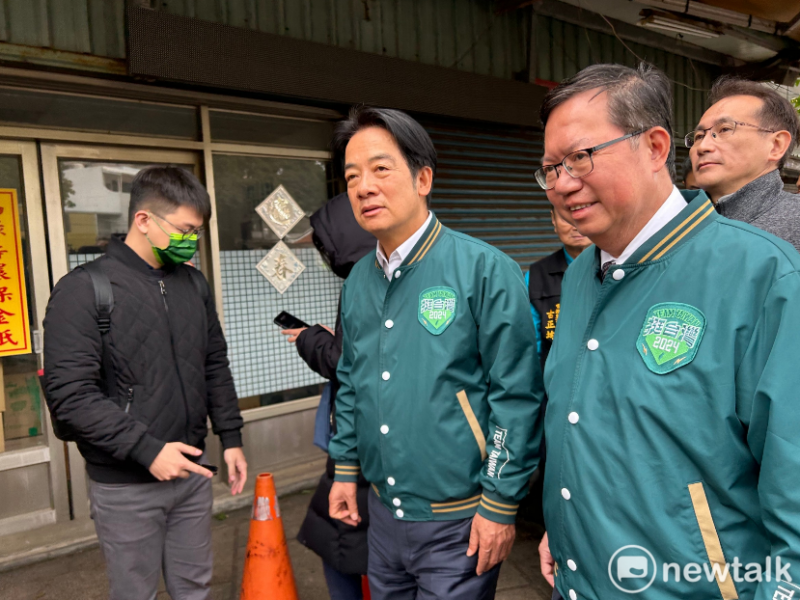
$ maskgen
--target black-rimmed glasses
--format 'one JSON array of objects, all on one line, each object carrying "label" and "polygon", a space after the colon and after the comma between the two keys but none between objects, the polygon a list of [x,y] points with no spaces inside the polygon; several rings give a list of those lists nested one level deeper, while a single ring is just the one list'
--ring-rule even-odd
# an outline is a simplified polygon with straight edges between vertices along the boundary
[{"label": "black-rimmed glasses", "polygon": [[149,213],[168,224],[180,233],[183,239],[189,238],[196,235],[198,239],[201,238],[204,232],[204,228],[200,227],[196,229],[185,230],[178,227],[169,221],[165,218],[161,216],[151,212]]},{"label": "black-rimmed glasses", "polygon": [[617,143],[641,134],[647,130],[640,130],[590,148],[577,150],[565,156],[559,164],[551,165],[545,165],[536,170],[535,175],[538,184],[545,190],[550,190],[554,188],[560,176],[560,169],[563,165],[565,171],[573,178],[581,178],[592,172],[594,167],[592,155],[596,152]]}]

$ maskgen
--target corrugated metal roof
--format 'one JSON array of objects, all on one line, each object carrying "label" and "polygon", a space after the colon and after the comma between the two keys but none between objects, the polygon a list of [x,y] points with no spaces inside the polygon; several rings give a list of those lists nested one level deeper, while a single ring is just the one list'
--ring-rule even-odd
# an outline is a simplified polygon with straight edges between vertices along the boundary
[{"label": "corrugated metal roof", "polygon": [[[156,10],[321,43],[508,79],[527,69],[527,42],[530,26],[529,8],[495,16],[492,0],[160,0],[152,3]],[[559,81],[596,62],[618,62],[634,66],[640,56],[665,70],[674,83],[677,133],[688,131],[698,122],[705,105],[705,96],[717,72],[708,65],[636,43],[623,44],[618,38],[540,15],[536,32],[538,64],[535,75],[541,79]],[[0,0],[0,42],[115,58],[125,58],[124,2],[120,0]],[[78,59],[73,67],[86,68]]]},{"label": "corrugated metal roof", "polygon": [[15,44],[115,58],[125,58],[124,20],[124,2],[120,0],[0,0],[0,41]]},{"label": "corrugated metal roof", "polygon": [[205,0],[162,0],[157,3],[157,10],[275,34],[414,61],[509,79],[517,72],[525,69],[527,57],[526,28],[521,12],[495,15],[492,0]]},{"label": "corrugated metal roof", "polygon": [[624,44],[613,36],[594,31],[540,15],[537,19],[537,53],[538,60],[536,76],[542,79],[559,81],[592,64],[610,62],[636,66],[640,58],[662,69],[673,82],[675,113],[674,125],[677,134],[685,134],[698,123],[705,109],[707,94],[714,79],[720,74],[718,70],[709,65],[651,47],[631,42]]}]

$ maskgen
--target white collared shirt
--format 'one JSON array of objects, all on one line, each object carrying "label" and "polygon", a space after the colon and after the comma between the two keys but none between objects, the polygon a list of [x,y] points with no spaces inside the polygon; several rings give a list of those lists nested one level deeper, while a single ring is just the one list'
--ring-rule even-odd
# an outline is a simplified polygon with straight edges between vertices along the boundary
[{"label": "white collared shirt", "polygon": [[600,266],[609,261],[614,261],[615,265],[623,264],[646,242],[654,235],[665,226],[687,206],[687,203],[680,192],[677,187],[673,186],[673,190],[666,200],[650,220],[634,238],[628,245],[619,257],[613,257],[607,252],[601,249],[600,254]]},{"label": "white collared shirt", "polygon": [[388,280],[391,281],[395,271],[405,260],[422,236],[429,225],[433,215],[429,210],[428,217],[423,225],[410,237],[395,250],[388,259],[386,257],[381,247],[380,240],[377,244],[377,258]]}]

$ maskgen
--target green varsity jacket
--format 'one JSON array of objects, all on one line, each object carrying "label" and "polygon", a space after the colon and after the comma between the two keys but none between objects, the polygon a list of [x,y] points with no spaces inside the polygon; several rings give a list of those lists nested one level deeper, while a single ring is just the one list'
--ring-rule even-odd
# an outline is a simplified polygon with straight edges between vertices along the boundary
[{"label": "green varsity jacket", "polygon": [[434,215],[425,233],[389,282],[373,252],[357,263],[343,286],[341,316],[344,346],[337,373],[340,386],[336,400],[337,432],[328,449],[335,462],[335,481],[354,482],[361,471],[395,518],[413,521],[450,520],[472,517],[476,512],[496,522],[513,524],[519,503],[527,491],[529,478],[537,463],[542,427],[540,416],[543,388],[525,284],[519,266],[503,253],[482,242],[444,227]]},{"label": "green varsity jacket", "polygon": [[719,216],[703,192],[683,192],[688,206],[623,263],[612,267],[600,282],[598,249],[591,247],[575,260],[565,275],[559,324],[544,372],[548,397],[546,424],[547,464],[544,487],[544,507],[551,552],[558,564],[556,585],[564,599],[599,600],[628,597],[635,591],[647,600],[786,600],[800,596],[800,348],[800,256],[791,245],[751,226]]}]

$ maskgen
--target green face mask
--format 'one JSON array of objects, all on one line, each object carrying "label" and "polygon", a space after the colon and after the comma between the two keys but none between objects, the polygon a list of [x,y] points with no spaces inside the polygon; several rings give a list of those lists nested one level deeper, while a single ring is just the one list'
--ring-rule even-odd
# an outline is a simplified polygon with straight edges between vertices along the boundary
[{"label": "green face mask", "polygon": [[197,244],[198,236],[195,234],[188,236],[176,233],[169,233],[154,219],[154,221],[163,232],[168,234],[170,239],[168,246],[162,249],[157,247],[150,242],[154,253],[159,263],[165,266],[173,266],[187,262],[194,256],[197,250]]}]

